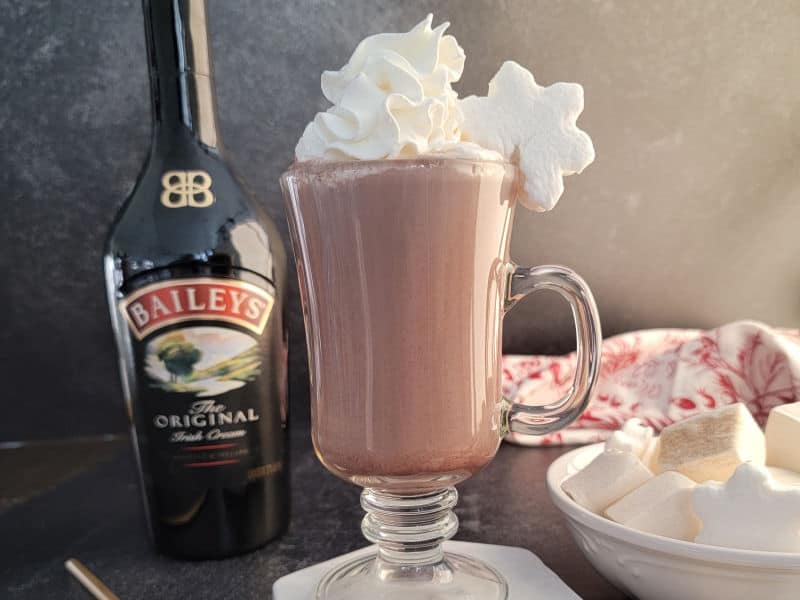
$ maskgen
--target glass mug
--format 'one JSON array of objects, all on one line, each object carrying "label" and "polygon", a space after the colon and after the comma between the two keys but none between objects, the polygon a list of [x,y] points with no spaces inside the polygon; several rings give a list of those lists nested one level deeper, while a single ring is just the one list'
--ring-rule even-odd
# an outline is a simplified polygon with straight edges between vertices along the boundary
[{"label": "glass mug", "polygon": [[[317,588],[317,599],[506,598],[508,588],[500,572],[472,558],[443,552],[441,543],[454,535],[459,524],[453,510],[458,496],[454,486],[482,469],[494,456],[505,433],[544,434],[567,426],[584,411],[598,373],[602,332],[589,287],[572,271],[560,266],[516,267],[507,256],[519,180],[515,166],[502,162],[426,157],[409,159],[294,164],[281,178],[297,265],[307,335],[311,384],[312,439],[318,458],[333,474],[364,487],[361,503],[366,512],[361,531],[378,551],[338,567],[324,577]],[[576,325],[577,365],[572,391],[560,402],[545,406],[512,405],[501,396],[502,316],[529,292],[545,289],[559,292],[570,304]]]}]

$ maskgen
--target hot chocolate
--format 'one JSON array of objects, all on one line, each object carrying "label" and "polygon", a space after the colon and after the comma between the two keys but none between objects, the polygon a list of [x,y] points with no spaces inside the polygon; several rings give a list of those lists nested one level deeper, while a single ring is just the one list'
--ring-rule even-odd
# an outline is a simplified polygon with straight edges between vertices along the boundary
[{"label": "hot chocolate", "polygon": [[514,204],[514,168],[506,163],[440,158],[308,164],[286,176],[307,329],[314,332],[309,338],[314,446],[320,459],[330,471],[361,485],[396,493],[416,493],[452,485],[465,479],[492,460],[500,441],[500,346],[509,238]]},{"label": "hot chocolate", "polygon": [[[407,32],[377,34],[362,40],[342,69],[322,73],[322,91],[332,105],[308,123],[295,149],[296,163],[281,179],[298,267],[309,349],[312,396],[312,437],[319,459],[335,474],[362,486],[363,535],[378,546],[376,553],[351,560],[324,575],[317,588],[318,600],[404,600],[411,598],[506,600],[508,589],[500,573],[473,558],[445,553],[441,543],[455,534],[459,521],[452,511],[458,497],[454,486],[491,461],[506,431],[536,435],[555,431],[574,421],[586,406],[598,372],[601,339],[596,310],[588,287],[574,272],[561,266],[518,267],[508,262],[508,245],[515,203],[540,211],[552,209],[563,190],[562,176],[581,171],[595,156],[589,139],[574,123],[583,108],[582,88],[575,84],[538,85],[530,72],[513,62],[505,63],[490,83],[487,96],[460,100],[451,85],[461,77],[466,56],[444,23],[434,28],[431,15]],[[536,290],[557,291],[570,305],[576,325],[577,357],[573,388],[561,401],[543,406],[511,405],[500,399],[502,315],[524,296]]]}]

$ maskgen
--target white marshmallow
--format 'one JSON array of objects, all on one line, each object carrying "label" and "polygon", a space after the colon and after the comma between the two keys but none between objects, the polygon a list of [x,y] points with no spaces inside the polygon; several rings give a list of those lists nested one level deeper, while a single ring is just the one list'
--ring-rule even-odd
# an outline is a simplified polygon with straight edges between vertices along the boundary
[{"label": "white marshmallow", "polygon": [[800,486],[800,472],[793,471],[785,468],[768,466],[767,469],[771,477],[777,482],[784,485],[795,486]]},{"label": "white marshmallow", "polygon": [[702,529],[695,539],[698,543],[742,549],[781,552],[800,552],[800,489],[782,485],[773,480],[764,466],[746,463],[739,466],[731,478],[725,483],[711,481],[696,487],[693,492],[693,508],[702,522]]},{"label": "white marshmallow", "polygon": [[560,487],[579,504],[595,513],[600,514],[610,505],[635,489],[652,477],[652,473],[641,462],[635,455],[626,452],[608,451],[601,454],[579,472],[565,480]]},{"label": "white marshmallow", "polygon": [[692,541],[700,530],[700,522],[692,509],[692,491],[696,484],[688,478],[676,472],[670,471],[654,477],[606,509],[606,514],[611,520],[640,531],[684,541]]},{"label": "white marshmallow", "polygon": [[772,466],[779,467],[796,471],[800,471],[800,401],[790,404],[785,404],[774,408],[770,411],[766,427],[767,464]]},{"label": "white marshmallow", "polygon": [[742,462],[751,462],[762,465],[765,461],[765,446],[764,435],[744,404],[738,403],[704,413],[665,428],[660,437],[660,445],[656,471],[661,472],[675,470],[700,483],[709,480],[726,481]]},{"label": "white marshmallow", "polygon": [[583,87],[574,83],[556,83],[547,87],[539,86],[530,72],[513,61],[506,61],[489,83],[488,95],[484,97],[469,96],[459,102],[464,118],[462,133],[465,140],[475,142],[488,149],[498,152],[509,161],[518,157],[520,170],[524,178],[524,192],[519,199],[523,205],[535,211],[546,211],[553,208],[564,191],[563,176],[579,173],[594,160],[595,154],[591,140],[588,135],[577,127],[576,121],[584,106]]},{"label": "white marshmallow", "polygon": [[651,442],[654,437],[654,433],[653,428],[649,427],[643,420],[636,418],[631,418],[624,423],[621,429],[616,431],[605,441],[605,450],[614,450],[622,452],[629,452],[641,459],[648,450]]}]

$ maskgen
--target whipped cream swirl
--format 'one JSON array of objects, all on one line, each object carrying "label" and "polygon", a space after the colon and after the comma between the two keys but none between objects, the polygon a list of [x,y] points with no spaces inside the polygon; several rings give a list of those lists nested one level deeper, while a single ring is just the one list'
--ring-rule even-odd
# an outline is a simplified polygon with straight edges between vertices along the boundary
[{"label": "whipped cream swirl", "polygon": [[432,30],[432,14],[407,33],[387,33],[370,36],[359,44],[347,64],[339,70],[324,72],[321,79],[323,95],[335,106],[318,114],[306,128],[294,151],[298,161],[319,160],[367,160],[441,153],[469,158],[500,159],[499,154],[473,143],[461,141],[463,116],[458,104],[457,94],[450,85],[459,80],[464,69],[465,53],[452,35],[443,35],[450,23],[446,22]]}]

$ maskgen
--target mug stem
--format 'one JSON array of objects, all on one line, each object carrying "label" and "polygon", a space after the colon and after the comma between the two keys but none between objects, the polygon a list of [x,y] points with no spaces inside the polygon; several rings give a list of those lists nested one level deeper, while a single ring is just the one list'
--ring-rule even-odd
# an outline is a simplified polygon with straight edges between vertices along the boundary
[{"label": "mug stem", "polygon": [[388,568],[395,566],[409,566],[420,567],[441,562],[444,557],[441,543],[454,536],[458,528],[458,518],[452,510],[457,502],[458,494],[454,486],[428,494],[411,496],[392,495],[368,488],[364,489],[361,495],[361,505],[367,513],[362,522],[362,532],[367,539],[378,546],[378,558]]}]

